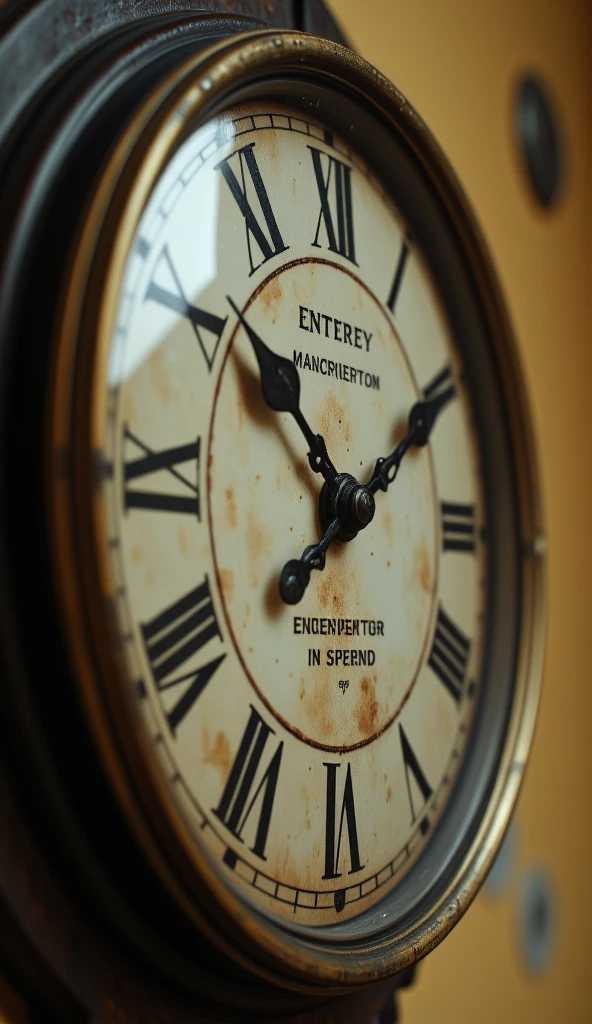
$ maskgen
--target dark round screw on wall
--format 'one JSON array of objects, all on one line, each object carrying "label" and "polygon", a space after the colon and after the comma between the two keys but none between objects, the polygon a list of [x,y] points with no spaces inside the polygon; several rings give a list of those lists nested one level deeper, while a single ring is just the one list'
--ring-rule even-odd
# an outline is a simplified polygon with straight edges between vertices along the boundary
[{"label": "dark round screw on wall", "polygon": [[551,207],[556,201],[560,193],[564,175],[564,159],[561,140],[556,117],[545,89],[540,80],[533,76],[527,76],[522,79],[518,89],[515,114],[515,124],[519,149],[530,184],[538,201],[545,208]]}]

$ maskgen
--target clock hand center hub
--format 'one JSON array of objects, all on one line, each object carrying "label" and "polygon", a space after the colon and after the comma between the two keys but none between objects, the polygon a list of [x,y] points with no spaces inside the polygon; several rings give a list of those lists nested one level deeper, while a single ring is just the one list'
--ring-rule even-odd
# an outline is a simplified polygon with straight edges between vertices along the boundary
[{"label": "clock hand center hub", "polygon": [[340,527],[336,539],[343,541],[349,541],[355,538],[359,532],[372,522],[375,512],[375,500],[373,495],[366,486],[362,485],[351,474],[343,473],[337,475],[334,486],[329,488],[326,483],[322,488],[319,499],[319,518],[324,531],[334,519],[339,519]]}]

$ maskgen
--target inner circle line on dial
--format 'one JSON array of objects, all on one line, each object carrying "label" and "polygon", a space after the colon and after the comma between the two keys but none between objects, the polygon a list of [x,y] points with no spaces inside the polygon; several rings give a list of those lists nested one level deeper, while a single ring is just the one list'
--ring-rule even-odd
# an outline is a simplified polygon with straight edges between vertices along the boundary
[{"label": "inner circle line on dial", "polygon": [[[313,739],[281,715],[257,683],[246,663],[241,647],[237,640],[228,609],[221,578],[213,526],[212,503],[212,443],[216,410],[225,368],[241,324],[237,322],[226,348],[216,383],[208,436],[207,480],[206,495],[211,550],[218,591],[228,633],[238,659],[247,679],[260,699],[280,724],[304,743],[315,748],[341,754],[361,748],[373,742],[389,728],[397,718],[409,698],[422,667],[429,639],[432,634],[436,615],[439,571],[438,538],[438,524],[434,517],[435,548],[436,552],[432,598],[428,621],[418,658],[408,686],[396,707],[385,722],[370,735],[354,743],[330,744]],[[418,386],[404,346],[400,342],[394,326],[384,311],[380,302],[366,283],[348,268],[322,257],[302,257],[283,264],[267,276],[257,287],[242,307],[242,312],[246,313],[266,287],[276,278],[287,271],[306,264],[328,267],[352,279],[370,298],[388,324],[391,333],[403,357],[418,400],[422,394]],[[433,494],[437,494],[433,461],[431,451],[428,445],[429,470]],[[290,556],[290,534],[286,531],[286,557]],[[317,574],[313,574],[309,589],[318,582]],[[380,495],[386,501],[394,496],[387,494]],[[371,455],[373,460],[381,453],[372,451]],[[319,538],[311,535],[310,543],[315,543]],[[278,581],[281,565],[277,569]],[[303,438],[303,455],[306,446]]]}]

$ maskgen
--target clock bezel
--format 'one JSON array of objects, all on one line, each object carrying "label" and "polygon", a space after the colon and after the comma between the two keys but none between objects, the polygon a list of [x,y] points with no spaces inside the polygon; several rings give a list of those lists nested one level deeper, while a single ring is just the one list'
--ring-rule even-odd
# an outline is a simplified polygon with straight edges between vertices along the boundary
[{"label": "clock bezel", "polygon": [[[169,74],[132,119],[109,160],[90,205],[72,265],[55,364],[47,481],[53,502],[50,530],[55,546],[55,575],[76,674],[81,686],[84,706],[110,780],[143,848],[173,896],[206,935],[230,957],[269,980],[308,992],[339,991],[346,985],[366,983],[409,966],[443,938],[473,898],[499,845],[517,793],[534,723],[542,663],[543,581],[542,523],[534,444],[515,344],[487,253],[467,204],[437,144],[403,98],[374,68],[337,44],[296,33],[266,30],[214,45]],[[445,208],[467,259],[496,351],[510,423],[521,524],[521,643],[517,654],[513,701],[497,775],[479,826],[448,884],[424,915],[394,939],[383,935],[362,949],[331,948],[305,940],[272,925],[232,895],[199,856],[202,891],[196,899],[193,877],[195,854],[162,810],[169,802],[132,731],[117,689],[118,664],[104,606],[106,569],[96,564],[96,548],[78,524],[102,517],[91,455],[101,413],[93,407],[94,423],[84,422],[72,445],[76,484],[58,471],[59,456],[71,443],[72,407],[76,408],[75,389],[98,373],[95,359],[106,359],[118,298],[121,273],[145,201],[187,127],[235,101],[238,87],[269,89],[269,76],[297,76],[303,67],[320,82],[347,90],[405,138]],[[92,313],[101,317],[96,346]],[[103,282],[95,271],[96,265],[108,268]],[[151,807],[151,822],[140,808]],[[132,764],[133,782],[124,767]],[[155,834],[168,836],[163,844]]]}]

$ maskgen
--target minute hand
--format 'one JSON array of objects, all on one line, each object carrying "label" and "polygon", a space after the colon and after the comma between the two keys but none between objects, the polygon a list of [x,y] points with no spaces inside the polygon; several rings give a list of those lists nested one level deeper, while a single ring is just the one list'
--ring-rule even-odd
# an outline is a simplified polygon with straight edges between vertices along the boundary
[{"label": "minute hand", "polygon": [[455,387],[451,384],[449,387],[432,398],[417,402],[412,408],[409,415],[407,433],[388,458],[379,458],[376,463],[373,474],[366,486],[368,490],[374,493],[379,489],[386,491],[388,487],[395,479],[404,456],[410,447],[421,447],[427,444],[432,429],[439,413],[455,394]]},{"label": "minute hand", "polygon": [[272,351],[263,341],[246,320],[231,298],[227,296],[228,301],[246,332],[252,345],[259,366],[262,390],[265,401],[273,411],[291,413],[309,444],[308,458],[312,471],[321,473],[330,486],[334,483],[337,473],[329,457],[324,439],[319,433],[315,435],[306,420],[300,408],[300,378],[296,367],[292,361]]}]

